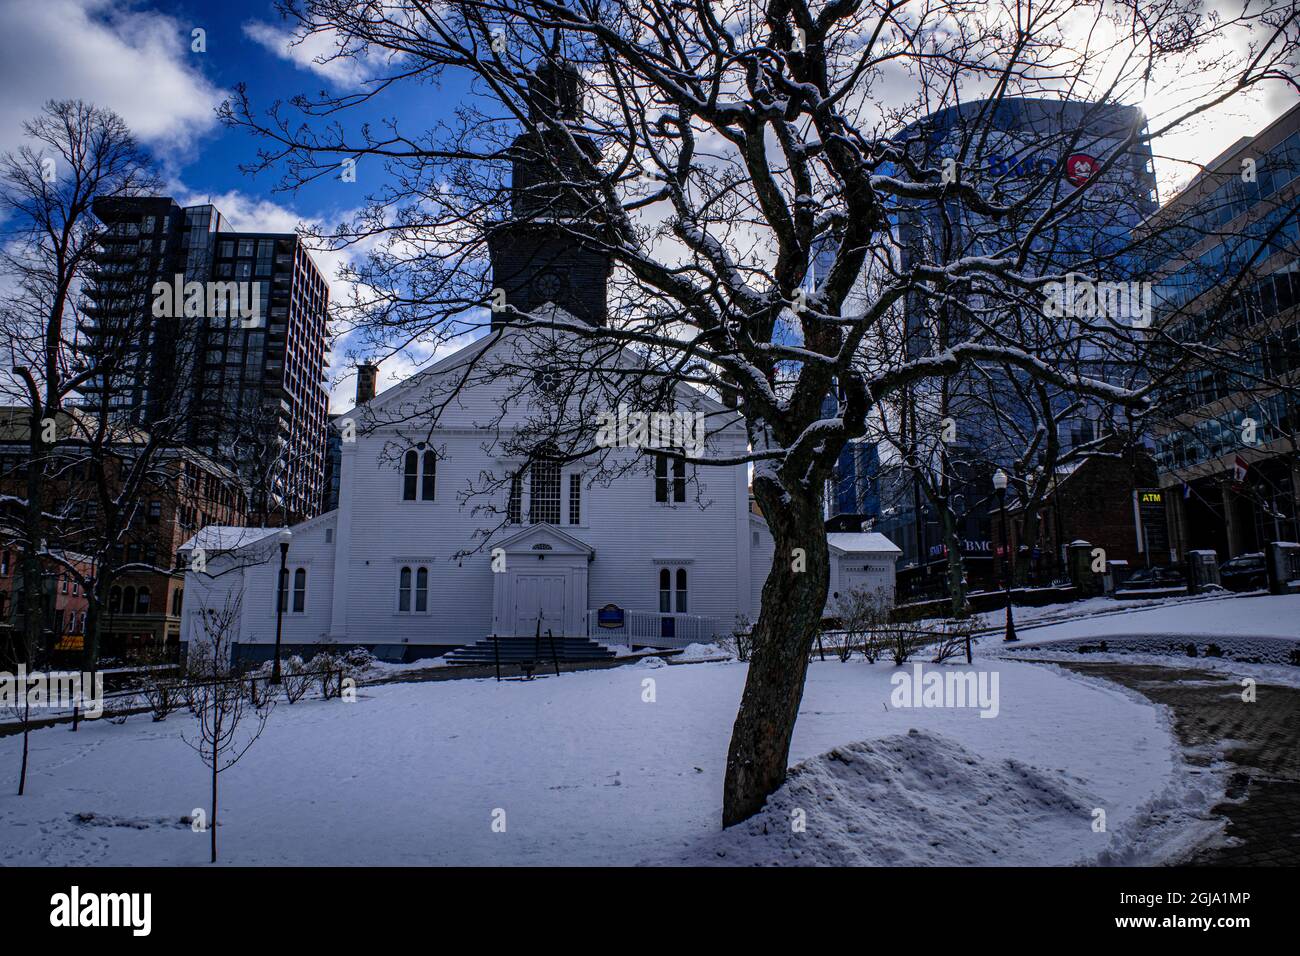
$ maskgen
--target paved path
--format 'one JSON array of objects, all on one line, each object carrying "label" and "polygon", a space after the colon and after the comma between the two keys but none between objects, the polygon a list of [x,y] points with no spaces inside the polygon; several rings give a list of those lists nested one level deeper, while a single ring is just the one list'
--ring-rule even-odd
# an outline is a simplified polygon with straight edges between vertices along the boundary
[{"label": "paved path", "polygon": [[1183,862],[1201,866],[1256,865],[1300,866],[1300,689],[1259,683],[1254,704],[1242,702],[1240,682],[1219,672],[1172,666],[1056,661],[1080,673],[1104,677],[1138,691],[1154,701],[1171,707],[1176,733],[1187,752],[1189,763],[1207,767],[1218,749],[1232,765],[1226,796],[1231,802],[1220,803],[1211,811],[1227,819],[1227,834],[1239,842],[1238,846],[1203,848]]}]

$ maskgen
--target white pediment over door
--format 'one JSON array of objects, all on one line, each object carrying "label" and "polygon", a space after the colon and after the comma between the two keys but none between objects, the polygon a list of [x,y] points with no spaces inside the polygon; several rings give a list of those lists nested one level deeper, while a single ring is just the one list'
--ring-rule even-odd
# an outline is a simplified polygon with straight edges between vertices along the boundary
[{"label": "white pediment over door", "polygon": [[492,545],[493,549],[500,548],[508,555],[531,554],[577,555],[590,556],[594,554],[594,549],[586,543],[555,526],[547,524],[525,525],[521,530]]}]

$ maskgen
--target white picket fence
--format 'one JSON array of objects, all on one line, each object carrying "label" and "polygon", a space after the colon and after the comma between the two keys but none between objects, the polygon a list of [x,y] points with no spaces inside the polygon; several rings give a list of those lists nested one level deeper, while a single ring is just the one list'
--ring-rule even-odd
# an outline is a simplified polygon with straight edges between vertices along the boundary
[{"label": "white picket fence", "polygon": [[[664,648],[681,648],[693,643],[712,643],[727,633],[719,619],[705,616],[680,613],[665,613],[625,610],[622,628],[607,628],[598,626],[598,610],[590,609],[587,615],[589,638],[608,644],[617,644]],[[664,618],[672,619],[672,637],[665,637]]]}]

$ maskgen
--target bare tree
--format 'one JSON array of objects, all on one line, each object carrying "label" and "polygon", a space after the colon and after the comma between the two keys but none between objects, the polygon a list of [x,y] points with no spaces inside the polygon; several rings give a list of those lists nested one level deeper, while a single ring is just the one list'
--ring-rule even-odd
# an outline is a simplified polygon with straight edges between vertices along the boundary
[{"label": "bare tree", "polygon": [[0,158],[0,207],[7,232],[0,256],[0,266],[17,291],[0,312],[0,321],[7,336],[8,361],[30,414],[26,493],[16,504],[23,514],[21,546],[25,602],[23,617],[29,643],[40,644],[43,615],[38,602],[47,519],[46,489],[53,438],[51,424],[69,397],[104,371],[84,362],[75,345],[78,319],[77,302],[98,236],[91,205],[96,198],[136,195],[156,185],[149,162],[120,116],[80,101],[50,101],[38,117],[24,124],[23,131],[30,143]]},{"label": "bare tree", "polygon": [[[374,251],[350,273],[357,291],[337,316],[371,352],[427,354],[484,333],[488,347],[522,334],[534,347],[513,360],[486,346],[469,365],[462,383],[514,382],[502,404],[516,409],[542,375],[554,399],[531,408],[530,463],[585,458],[617,467],[594,442],[593,411],[616,406],[669,410],[688,385],[722,400],[709,431],[744,425],[747,448],[676,455],[689,469],[752,464],[753,491],[774,538],[776,559],[765,583],[747,679],[729,750],[722,821],[728,826],[753,815],[783,780],[808,659],[827,596],[829,554],[821,515],[825,487],[844,444],[867,433],[869,417],[900,393],[925,394],[978,363],[1111,406],[1145,406],[1150,389],[1120,385],[1059,362],[1062,340],[1083,335],[1104,348],[1125,348],[1134,335],[1108,319],[1056,328],[1050,349],[1024,331],[1027,320],[1043,323],[1047,288],[1064,277],[1035,254],[1140,147],[1188,118],[1266,79],[1286,77],[1295,48],[1296,14],[1284,3],[1265,3],[1236,17],[1210,17],[1191,2],[1165,0],[1155,20],[1128,3],[1084,4],[1061,0],[1006,9],[949,0],[655,2],[648,0],[487,0],[377,5],[331,0],[297,0],[282,5],[303,38],[330,37],[328,60],[353,59],[373,77],[360,92],[280,102],[263,115],[242,87],[223,114],[261,139],[256,169],[279,168],[289,189],[354,168],[376,183],[364,213],[322,238],[339,246],[370,242]],[[977,178],[995,144],[973,135],[947,165],[905,132],[919,117],[979,94],[989,105],[1037,95],[1120,105],[1214,43],[1228,30],[1254,31],[1247,54],[1218,56],[1180,110],[1150,127],[1136,121],[1098,149],[1093,176],[1064,188],[1070,133],[1062,129],[1050,174],[1026,197],[1005,188],[1006,175]],[[560,282],[520,286],[489,275],[490,249],[510,240],[499,227],[508,220],[609,264],[609,304],[565,297]],[[919,201],[969,211],[990,222],[1012,222],[981,255],[900,254],[897,217]],[[348,110],[401,83],[426,84],[454,77],[471,83],[455,117],[431,130],[391,120],[349,129]],[[888,347],[910,297],[949,317],[942,332]],[[403,412],[411,431],[432,430],[452,396],[444,392]],[[1116,253],[1096,251],[1074,266],[1085,278],[1104,279],[1116,269]],[[520,476],[484,475],[492,493]],[[842,399],[833,416],[822,412],[832,391]],[[485,303],[499,301],[490,327]]]},{"label": "bare tree", "polygon": [[244,679],[237,675],[232,662],[233,641],[237,635],[241,603],[238,595],[227,598],[222,607],[201,607],[196,615],[203,628],[191,644],[188,661],[188,672],[190,708],[197,720],[197,734],[183,738],[211,771],[211,804],[208,822],[210,837],[211,862],[217,862],[218,786],[219,775],[239,761],[259,738],[274,707],[273,694],[258,698],[259,704],[245,691]]}]

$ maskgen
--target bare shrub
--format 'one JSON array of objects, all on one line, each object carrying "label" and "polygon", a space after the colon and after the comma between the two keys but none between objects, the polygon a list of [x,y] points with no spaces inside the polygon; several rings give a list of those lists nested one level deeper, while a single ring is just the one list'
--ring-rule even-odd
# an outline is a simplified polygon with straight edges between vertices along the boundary
[{"label": "bare shrub", "polygon": [[311,667],[304,662],[300,656],[294,655],[285,662],[282,667],[282,686],[287,700],[291,705],[306,696],[316,675]]},{"label": "bare shrub", "polygon": [[867,660],[873,664],[879,655],[878,632],[889,623],[889,606],[882,591],[857,588],[847,592],[837,600],[844,637],[839,647],[840,661],[849,660],[855,647],[861,648]]},{"label": "bare shrub", "polygon": [[163,721],[172,713],[188,706],[188,698],[182,672],[168,661],[163,648],[155,646],[149,650],[143,660],[144,667],[141,680],[140,695],[150,710],[153,722]]},{"label": "bare shrub", "polygon": [[885,649],[882,631],[876,629],[864,634],[860,648],[866,661],[870,663],[876,663]]},{"label": "bare shrub", "polygon": [[256,708],[262,708],[273,702],[278,692],[277,686],[271,682],[269,670],[260,670],[248,675],[248,692],[249,702]]},{"label": "bare shrub", "polygon": [[340,671],[347,672],[349,668],[344,658],[337,656],[329,651],[323,651],[313,657],[308,667],[311,677],[319,682],[323,699],[329,700],[340,695]]},{"label": "bare shrub", "polygon": [[913,653],[926,642],[925,636],[916,623],[908,622],[899,622],[883,626],[880,631],[882,643],[896,666],[900,666],[908,661]]},{"label": "bare shrub", "polygon": [[177,676],[149,676],[142,689],[141,694],[150,710],[153,722],[161,722],[172,713],[187,705],[187,694],[182,682]]},{"label": "bare shrub", "polygon": [[735,625],[729,635],[719,639],[719,645],[735,656],[737,660],[744,662],[748,661],[753,650],[753,629],[748,615],[738,613],[735,617]]},{"label": "bare shrub", "polygon": [[972,619],[943,621],[933,633],[935,654],[932,662],[938,664],[966,653],[974,631],[974,623]]},{"label": "bare shrub", "polygon": [[851,631],[844,629],[833,631],[824,632],[824,638],[830,645],[836,657],[842,662],[846,662],[851,659],[854,648],[854,637]]},{"label": "bare shrub", "polygon": [[358,672],[362,672],[373,666],[377,660],[369,650],[362,646],[354,646],[349,648],[339,657],[351,677]]}]

